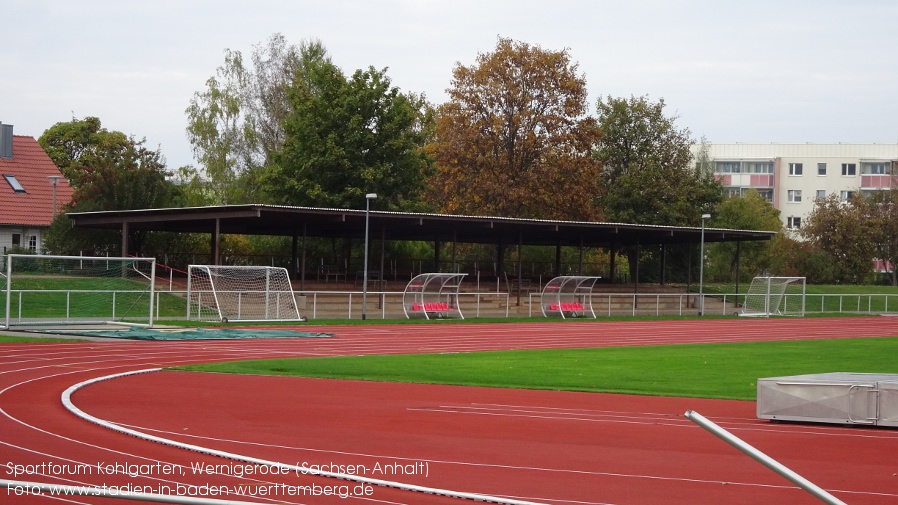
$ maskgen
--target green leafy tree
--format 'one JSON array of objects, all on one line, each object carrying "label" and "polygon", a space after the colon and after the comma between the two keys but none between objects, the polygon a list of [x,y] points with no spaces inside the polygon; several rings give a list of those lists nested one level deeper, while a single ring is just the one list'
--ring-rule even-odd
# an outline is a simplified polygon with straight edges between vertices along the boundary
[{"label": "green leafy tree", "polygon": [[808,242],[796,239],[788,234],[783,233],[776,236],[771,242],[771,252],[772,262],[770,270],[770,275],[785,276],[801,276],[806,277],[808,283],[817,284],[827,284],[837,282],[837,273],[830,255],[814,246]]},{"label": "green leafy tree", "polygon": [[[597,109],[602,136],[594,155],[603,165],[600,183],[606,220],[625,223],[684,226],[697,226],[701,224],[701,215],[710,212],[722,200],[723,188],[701,161],[694,163],[691,148],[694,143],[688,129],[676,127],[675,118],[664,114],[664,99],[652,103],[647,97],[608,98],[598,100]],[[635,272],[639,255],[634,247],[626,251],[631,272]],[[674,272],[673,277],[681,277]]]},{"label": "green leafy tree", "polygon": [[225,63],[206,81],[206,89],[195,93],[186,112],[188,118],[187,135],[202,169],[191,175],[192,179],[209,187],[216,203],[257,203],[265,198],[257,179],[265,169],[273,164],[274,157],[280,150],[285,138],[284,121],[293,112],[288,92],[297,79],[305,82],[311,68],[330,61],[327,51],[319,41],[304,42],[299,45],[290,45],[281,34],[273,34],[265,45],[254,46],[248,67],[241,51],[225,50]]},{"label": "green leafy tree", "polygon": [[449,101],[438,108],[434,142],[428,147],[437,162],[437,173],[430,180],[429,200],[439,211],[461,214],[538,218],[575,219],[593,219],[598,217],[595,200],[600,165],[589,155],[599,134],[594,120],[586,115],[588,109],[586,83],[566,50],[554,51],[501,37],[494,52],[478,55],[474,66],[456,65],[449,93]]},{"label": "green leafy tree", "polygon": [[[56,159],[67,163],[65,172],[74,190],[72,199],[64,208],[64,212],[82,212],[141,209],[179,206],[182,202],[180,189],[167,179],[168,174],[161,151],[146,149],[144,140],[138,141],[119,132],[109,132],[100,127],[100,121],[94,117],[83,120],[73,120],[70,124],[59,123],[45,132],[40,139],[49,146],[66,146],[55,152]],[[121,238],[117,232],[72,228],[65,215],[59,215],[52,224],[45,242],[48,251],[60,254],[72,254],[80,252],[100,254],[111,253],[120,248]],[[135,233],[131,240],[136,250],[130,252],[141,251],[146,243],[146,233]],[[94,132],[88,135],[72,136],[74,131]]]},{"label": "green leafy tree", "polygon": [[177,187],[166,179],[168,174],[161,153],[147,149],[139,142],[133,142],[121,158],[101,158],[93,162],[91,166],[82,167],[76,180],[71,206],[72,210],[79,212],[156,208],[173,206],[179,203],[179,193]]},{"label": "green leafy tree", "polygon": [[84,171],[106,160],[116,161],[122,160],[128,155],[128,151],[133,148],[135,141],[121,132],[108,130],[102,127],[101,119],[90,116],[82,119],[73,118],[68,122],[59,122],[48,129],[38,138],[38,142],[66,178],[71,186],[76,190],[81,182]]},{"label": "green leafy tree", "polygon": [[216,205],[221,203],[220,196],[210,185],[197,168],[191,165],[187,165],[178,168],[172,179],[181,191],[183,203],[184,207],[199,207],[203,206]]},{"label": "green leafy tree", "polygon": [[239,203],[237,179],[241,171],[251,169],[239,163],[245,163],[247,157],[245,135],[250,129],[245,123],[242,110],[243,98],[241,94],[246,76],[242,61],[242,55],[238,52],[227,50],[226,54],[225,65],[219,68],[216,75],[207,80],[205,91],[196,93],[187,110],[188,120],[187,134],[195,156],[202,167],[214,191],[219,197],[219,204]]},{"label": "green leafy tree", "polygon": [[297,45],[289,45],[281,34],[275,34],[270,38],[267,47],[256,46],[251,56],[254,70],[247,81],[246,96],[247,114],[253,126],[251,144],[257,153],[257,164],[261,166],[270,166],[286,138],[283,122],[294,112],[289,94],[298,79],[309,86],[311,70],[319,65],[330,63],[331,59],[321,41],[315,40],[304,41]]},{"label": "green leafy tree", "polygon": [[603,134],[594,156],[604,164],[601,180],[605,216],[608,220],[639,224],[673,225],[692,226],[700,224],[701,215],[711,211],[722,198],[722,188],[709,170],[697,169],[691,153],[692,140],[689,130],[675,126],[675,118],[664,114],[665,101],[652,102],[646,97],[617,98],[609,97],[598,102],[598,118]]},{"label": "green leafy tree", "polygon": [[412,210],[418,208],[425,178],[433,163],[423,150],[427,136],[428,105],[422,97],[403,94],[391,83],[384,70],[357,70],[349,79],[334,65],[328,62],[320,62],[295,82],[290,94],[293,111],[284,124],[286,136],[282,150],[276,157],[277,163],[269,169],[262,180],[273,202],[281,204],[319,206],[341,208],[364,208],[366,193],[378,193],[375,207],[392,210]]},{"label": "green leafy tree", "polygon": [[[708,224],[713,227],[746,230],[773,231],[782,231],[782,223],[780,219],[780,211],[774,208],[771,202],[754,190],[749,190],[744,195],[727,198],[718,205]],[[773,263],[771,241],[749,241],[741,244],[737,255],[737,244],[730,242],[713,244],[710,248],[708,273],[711,279],[719,281],[730,281],[735,273],[738,259],[743,281],[770,269]]]},{"label": "green leafy tree", "polygon": [[894,286],[898,285],[898,274],[895,267],[898,263],[898,190],[878,190],[866,196],[853,199],[852,203],[861,207],[861,212],[865,215],[873,230],[872,240],[875,257],[884,261],[889,268],[887,272],[890,284]]},{"label": "green leafy tree", "polygon": [[815,248],[828,256],[832,265],[834,281],[841,283],[853,283],[858,284],[868,282],[872,277],[872,261],[876,252],[875,242],[876,228],[873,222],[868,218],[863,199],[859,197],[856,201],[846,202],[840,201],[839,195],[833,194],[828,197],[817,201],[814,208],[802,227],[801,233],[810,243]]}]

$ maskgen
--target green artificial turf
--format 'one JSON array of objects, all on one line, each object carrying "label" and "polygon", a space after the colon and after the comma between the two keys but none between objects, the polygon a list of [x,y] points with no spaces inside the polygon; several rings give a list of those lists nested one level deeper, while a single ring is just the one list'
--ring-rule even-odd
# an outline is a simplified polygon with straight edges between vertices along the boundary
[{"label": "green artificial turf", "polygon": [[277,359],[219,363],[179,367],[190,370],[269,375],[291,375],[311,377],[540,389],[754,400],[756,395],[756,379],[765,377],[830,372],[898,373],[898,337],[720,344],[697,344],[579,349],[511,351],[441,354]]}]

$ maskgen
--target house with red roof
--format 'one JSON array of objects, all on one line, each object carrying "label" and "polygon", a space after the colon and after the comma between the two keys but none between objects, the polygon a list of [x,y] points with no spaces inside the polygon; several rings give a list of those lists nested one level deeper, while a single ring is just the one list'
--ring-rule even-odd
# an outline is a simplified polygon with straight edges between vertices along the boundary
[{"label": "house with red roof", "polygon": [[42,251],[43,237],[56,215],[63,206],[71,201],[73,189],[34,137],[13,134],[13,125],[0,123],[0,249],[4,252],[16,246],[38,253]]}]

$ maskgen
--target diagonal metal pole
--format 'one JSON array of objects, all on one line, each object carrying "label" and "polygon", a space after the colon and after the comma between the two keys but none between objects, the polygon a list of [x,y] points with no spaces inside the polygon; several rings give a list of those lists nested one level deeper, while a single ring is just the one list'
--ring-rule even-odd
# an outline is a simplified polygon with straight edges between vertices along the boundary
[{"label": "diagonal metal pole", "polygon": [[688,419],[736,448],[814,496],[825,503],[832,505],[847,505],[826,491],[765,454],[696,412],[689,409],[685,414]]}]

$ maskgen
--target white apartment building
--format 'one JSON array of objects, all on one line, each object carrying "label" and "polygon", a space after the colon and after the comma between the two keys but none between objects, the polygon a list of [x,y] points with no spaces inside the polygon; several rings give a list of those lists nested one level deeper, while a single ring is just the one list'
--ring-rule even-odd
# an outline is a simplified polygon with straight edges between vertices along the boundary
[{"label": "white apartment building", "polygon": [[[811,212],[817,199],[837,193],[844,202],[857,193],[863,194],[881,189],[891,189],[893,168],[898,166],[898,144],[707,144],[715,173],[730,195],[739,195],[752,188],[771,201],[780,212],[784,227],[798,229]],[[696,153],[700,146],[695,146]]]}]

